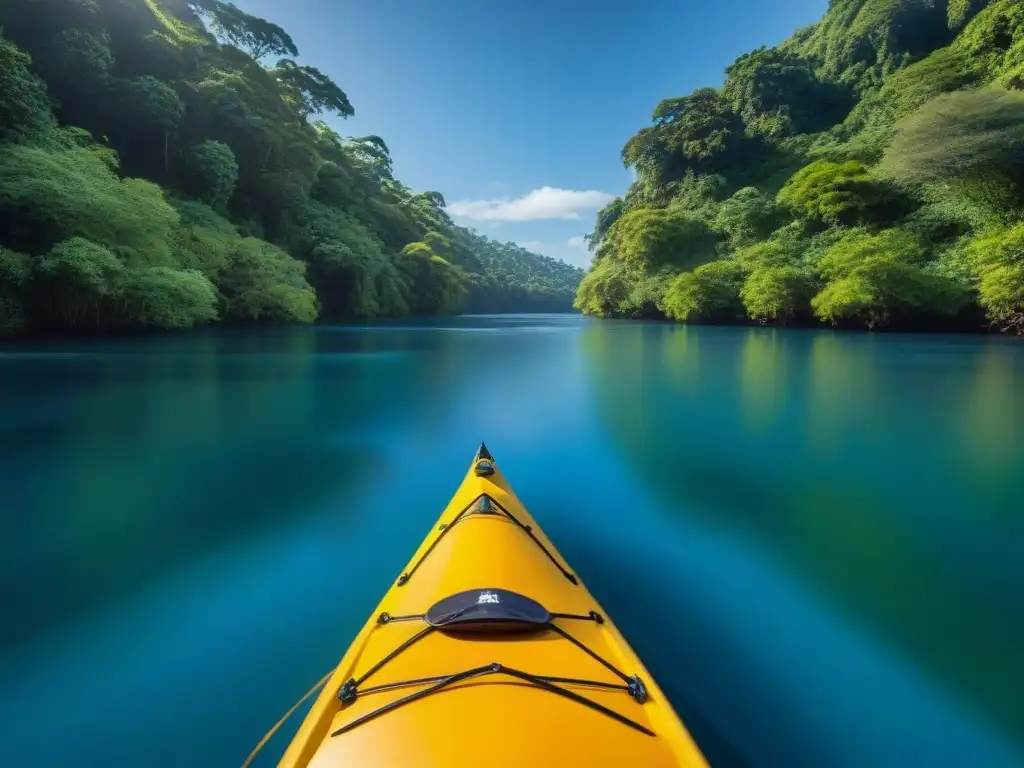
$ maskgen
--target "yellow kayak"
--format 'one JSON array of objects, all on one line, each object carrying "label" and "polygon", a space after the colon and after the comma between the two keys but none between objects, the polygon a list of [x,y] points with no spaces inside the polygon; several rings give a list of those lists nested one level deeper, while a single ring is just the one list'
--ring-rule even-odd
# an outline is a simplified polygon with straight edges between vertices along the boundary
[{"label": "yellow kayak", "polygon": [[486,447],[482,444],[457,493],[328,679],[279,764],[291,768],[454,766],[707,766],[706,761],[676,713],[621,634],[512,492]]}]

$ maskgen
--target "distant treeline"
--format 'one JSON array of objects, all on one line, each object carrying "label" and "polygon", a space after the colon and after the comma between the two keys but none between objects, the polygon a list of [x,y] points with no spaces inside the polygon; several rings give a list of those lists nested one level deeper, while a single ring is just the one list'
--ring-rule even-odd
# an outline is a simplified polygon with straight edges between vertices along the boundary
[{"label": "distant treeline", "polygon": [[0,332],[182,328],[212,322],[303,322],[494,309],[569,308],[582,271],[453,225],[439,192],[415,193],[394,178],[388,147],[380,137],[343,138],[320,119],[324,115],[347,117],[355,113],[344,91],[320,70],[297,62],[298,50],[284,29],[219,0],[0,0]]}]

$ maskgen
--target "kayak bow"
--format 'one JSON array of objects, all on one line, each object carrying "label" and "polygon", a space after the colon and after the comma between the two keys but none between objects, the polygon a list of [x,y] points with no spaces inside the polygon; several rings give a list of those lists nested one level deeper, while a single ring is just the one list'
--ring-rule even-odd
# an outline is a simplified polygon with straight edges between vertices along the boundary
[{"label": "kayak bow", "polygon": [[436,525],[381,602],[326,683],[279,764],[291,768],[350,766],[567,766],[707,766],[703,756],[675,712],[628,644],[512,492],[486,447],[482,444],[463,482]]}]

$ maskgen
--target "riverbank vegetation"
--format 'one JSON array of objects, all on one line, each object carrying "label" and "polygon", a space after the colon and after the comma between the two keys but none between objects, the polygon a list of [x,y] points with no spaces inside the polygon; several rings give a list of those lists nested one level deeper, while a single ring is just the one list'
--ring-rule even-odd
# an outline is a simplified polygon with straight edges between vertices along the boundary
[{"label": "riverbank vegetation", "polygon": [[627,193],[602,210],[588,239],[595,261],[577,293],[576,306],[590,315],[717,323],[827,324],[841,327],[982,329],[1024,333],[1024,5],[1017,0],[832,0],[823,19],[778,46],[745,54],[727,68],[724,86],[662,101],[653,112],[652,123],[626,142],[621,159],[637,176]]},{"label": "riverbank vegetation", "polygon": [[438,192],[415,192],[394,178],[388,146],[379,136],[343,138],[323,120],[355,113],[344,91],[319,69],[297,62],[299,51],[285,30],[221,0],[0,0],[0,332],[188,327],[209,322],[303,322],[475,310],[569,309],[581,270],[454,225]]}]

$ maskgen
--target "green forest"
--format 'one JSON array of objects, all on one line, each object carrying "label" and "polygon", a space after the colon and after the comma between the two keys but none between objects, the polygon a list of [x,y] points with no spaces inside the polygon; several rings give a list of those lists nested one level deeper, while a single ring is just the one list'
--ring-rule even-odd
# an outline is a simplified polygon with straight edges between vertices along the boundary
[{"label": "green forest", "polygon": [[576,306],[590,316],[666,319],[696,323],[759,323],[915,330],[988,330],[1024,333],[1024,4],[1017,0],[832,0],[823,19],[773,48],[763,47],[740,57],[725,70],[724,85],[661,101],[648,125],[627,141],[620,157],[636,176],[627,193],[602,210],[588,239],[595,260],[577,293]]},{"label": "green forest", "polygon": [[343,137],[323,121],[355,114],[345,92],[318,68],[297,63],[299,52],[286,30],[219,0],[0,0],[0,333],[186,328],[208,323],[305,322],[478,311],[567,311],[583,271],[453,224],[439,192],[415,192],[394,178],[388,146],[379,136]]}]

